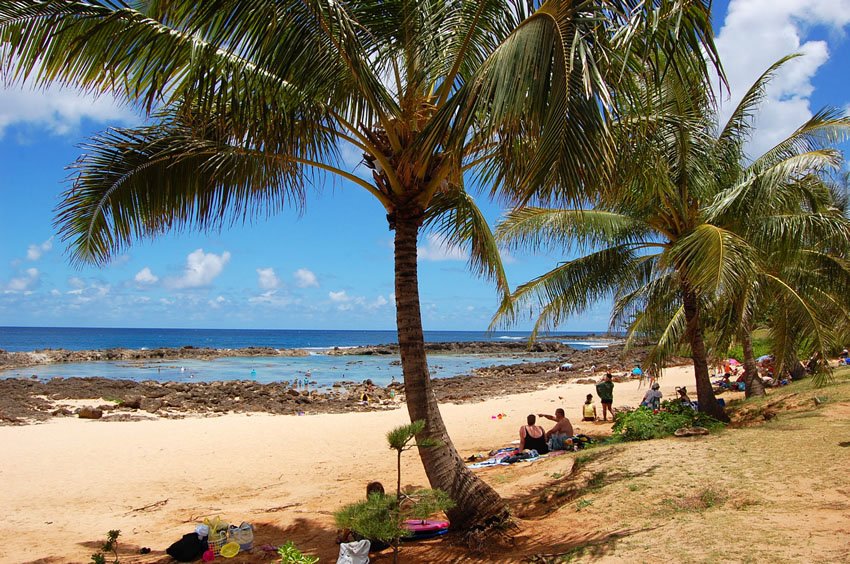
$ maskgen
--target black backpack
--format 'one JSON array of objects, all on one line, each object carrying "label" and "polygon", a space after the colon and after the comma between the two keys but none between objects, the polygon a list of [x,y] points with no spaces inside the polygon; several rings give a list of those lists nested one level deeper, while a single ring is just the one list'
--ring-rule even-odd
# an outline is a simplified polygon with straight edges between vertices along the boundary
[{"label": "black backpack", "polygon": [[166,551],[167,554],[179,562],[192,562],[199,559],[208,548],[207,537],[200,538],[197,534],[193,532],[185,535],[179,540],[172,544]]}]

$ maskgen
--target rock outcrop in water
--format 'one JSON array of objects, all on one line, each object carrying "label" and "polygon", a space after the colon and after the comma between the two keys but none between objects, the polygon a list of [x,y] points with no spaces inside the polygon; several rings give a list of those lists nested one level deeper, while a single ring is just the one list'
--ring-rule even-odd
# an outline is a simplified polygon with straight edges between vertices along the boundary
[{"label": "rock outcrop in water", "polygon": [[138,361],[192,359],[206,360],[227,357],[267,357],[282,356],[287,357],[308,356],[308,352],[301,349],[279,349],[268,347],[252,347],[233,349],[220,349],[187,346],[178,348],[132,349],[122,348],[76,351],[61,349],[44,349],[31,352],[8,352],[0,349],[0,370],[55,363],[73,363],[95,361]]}]

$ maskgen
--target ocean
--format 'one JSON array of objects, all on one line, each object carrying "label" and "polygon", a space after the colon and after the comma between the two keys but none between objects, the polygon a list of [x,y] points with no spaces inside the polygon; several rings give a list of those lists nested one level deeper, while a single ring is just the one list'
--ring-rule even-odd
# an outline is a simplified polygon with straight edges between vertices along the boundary
[{"label": "ocean", "polygon": [[[0,378],[36,376],[41,379],[57,377],[103,377],[117,379],[171,381],[206,381],[251,379],[263,383],[301,379],[308,375],[321,388],[341,380],[362,381],[368,377],[381,386],[402,378],[397,356],[341,356],[322,354],[324,350],[336,347],[348,347],[397,343],[396,331],[295,330],[187,329],[83,328],[0,327],[0,348],[9,351],[32,351],[41,349],[94,350],[113,348],[130,348],[135,349],[190,346],[224,349],[254,346],[284,349],[307,349],[312,353],[305,357],[234,357],[211,360],[174,360],[156,361],[63,363],[0,371]],[[429,368],[435,378],[471,373],[473,369],[499,364],[511,364],[529,361],[518,356],[463,355],[430,355]],[[528,338],[529,333],[513,331],[425,331],[427,342],[518,341]],[[586,340],[592,332],[570,332],[542,338],[568,344],[577,349],[604,346],[604,341]]]}]

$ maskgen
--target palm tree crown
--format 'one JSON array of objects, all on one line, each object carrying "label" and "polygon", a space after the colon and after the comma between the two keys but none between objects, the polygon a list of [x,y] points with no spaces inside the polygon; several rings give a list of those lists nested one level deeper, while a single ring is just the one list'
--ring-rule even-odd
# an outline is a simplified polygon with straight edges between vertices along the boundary
[{"label": "palm tree crown", "polygon": [[[793,290],[770,265],[804,250],[810,251],[817,239],[846,250],[850,237],[847,220],[834,212],[820,175],[841,165],[840,153],[828,145],[844,138],[850,130],[850,121],[833,111],[822,111],[767,153],[747,164],[743,154],[752,112],[762,98],[764,86],[784,60],[770,68],[750,90],[722,129],[717,127],[715,102],[701,77],[668,77],[660,86],[649,82],[637,104],[621,105],[614,130],[620,148],[611,185],[599,193],[590,209],[529,207],[509,213],[497,234],[512,245],[575,248],[586,253],[519,287],[498,312],[495,321],[512,322],[527,305],[536,305],[538,315],[535,331],[556,325],[570,315],[582,312],[598,300],[610,296],[614,301],[611,326],[628,328],[630,344],[635,338],[652,337],[658,342],[648,357],[649,369],[656,371],[685,338],[694,357],[701,408],[722,418],[708,380],[706,347],[703,336],[706,311],[725,300],[733,303],[752,289],[755,280],[778,289],[799,309],[812,308],[810,299]],[[809,322],[821,323],[810,309]]]}]

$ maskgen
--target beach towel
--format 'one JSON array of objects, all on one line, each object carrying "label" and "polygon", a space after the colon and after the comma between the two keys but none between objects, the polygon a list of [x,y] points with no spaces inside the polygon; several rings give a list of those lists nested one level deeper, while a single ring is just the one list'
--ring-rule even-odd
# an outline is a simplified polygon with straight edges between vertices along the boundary
[{"label": "beach towel", "polygon": [[371,543],[367,538],[359,541],[340,544],[339,554],[337,564],[369,564],[369,554]]},{"label": "beach towel", "polygon": [[467,465],[468,468],[473,469],[483,468],[503,464],[504,459],[510,456],[517,454],[519,451],[515,448],[505,448],[490,452],[491,456],[492,457],[486,460]]},{"label": "beach towel", "polygon": [[529,450],[525,450],[521,452],[514,455],[509,456],[502,461],[503,464],[512,464],[517,462],[530,461],[540,458],[540,455],[537,450],[531,449]]}]

